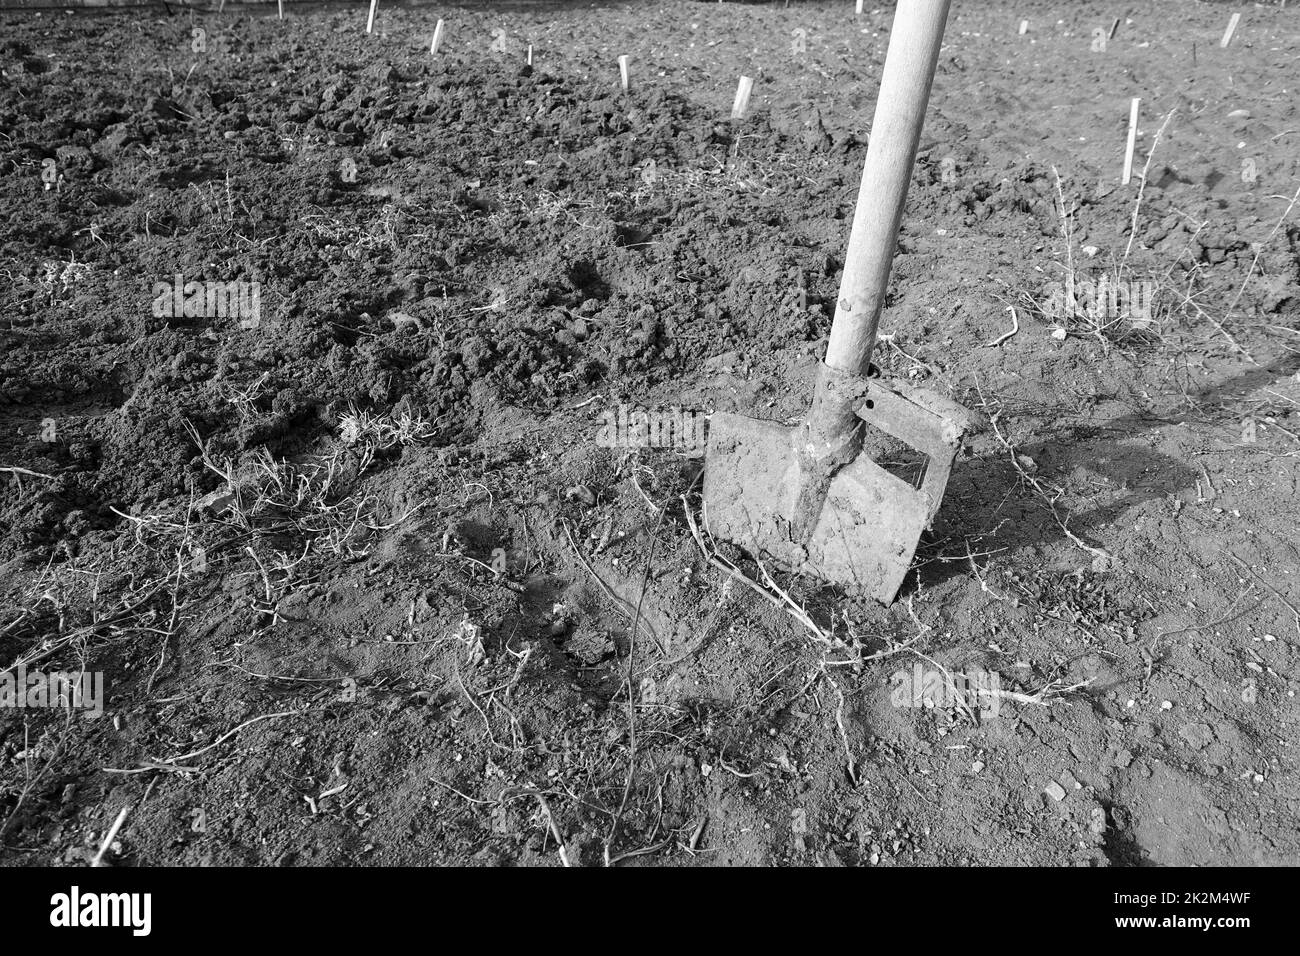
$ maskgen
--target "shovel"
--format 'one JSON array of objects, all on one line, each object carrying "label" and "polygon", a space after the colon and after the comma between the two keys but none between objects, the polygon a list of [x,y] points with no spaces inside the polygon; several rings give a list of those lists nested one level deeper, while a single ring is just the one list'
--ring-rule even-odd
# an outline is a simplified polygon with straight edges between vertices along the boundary
[{"label": "shovel", "polygon": [[[704,477],[704,524],[711,533],[791,571],[809,574],[889,604],[897,596],[920,539],[938,509],[962,436],[976,421],[967,410],[943,397],[899,382],[888,385],[872,374],[871,355],[950,0],[899,0],[887,53],[849,244],[825,359],[818,368],[812,403],[805,420],[795,428],[727,413],[711,416]],[[866,423],[923,455],[924,475],[919,482],[888,471],[865,453]]]}]

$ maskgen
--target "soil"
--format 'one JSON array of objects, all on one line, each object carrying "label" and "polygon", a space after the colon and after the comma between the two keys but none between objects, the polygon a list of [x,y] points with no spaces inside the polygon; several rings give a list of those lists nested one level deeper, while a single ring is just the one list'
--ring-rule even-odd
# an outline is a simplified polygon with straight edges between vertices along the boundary
[{"label": "soil", "polygon": [[[1300,862],[1295,748],[1300,630],[1300,401],[1299,12],[1255,5],[1221,48],[1229,7],[1180,0],[1141,6],[1112,30],[1113,6],[1096,3],[958,3],[949,21],[874,360],[885,376],[928,388],[981,414],[898,600],[886,607],[698,536],[702,449],[599,442],[602,416],[620,409],[738,412],[791,425],[803,413],[829,328],[893,10],[842,3],[672,3],[382,7],[368,36],[365,6],[272,10],[0,13],[0,554],[0,668],[103,672],[104,711],[0,711],[0,858],[10,865],[85,865],[122,809],[130,811],[104,856],[113,865],[1256,865]],[[257,316],[157,308],[158,288],[181,281],[258,284]],[[1094,312],[1051,304],[1069,272],[1146,290],[1148,308]],[[1131,97],[1141,97],[1133,180],[1120,183]],[[997,694],[941,693],[964,672],[994,678]],[[729,118],[739,75],[756,78],[747,116]],[[620,89],[617,57],[630,56],[630,90]],[[428,52],[438,16],[447,26],[438,55]]]}]

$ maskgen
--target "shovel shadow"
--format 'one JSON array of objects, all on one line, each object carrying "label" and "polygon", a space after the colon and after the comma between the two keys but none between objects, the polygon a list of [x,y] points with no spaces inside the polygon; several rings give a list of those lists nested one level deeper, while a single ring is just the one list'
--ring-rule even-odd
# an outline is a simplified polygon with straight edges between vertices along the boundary
[{"label": "shovel shadow", "polygon": [[[1095,424],[1059,424],[1043,437],[1016,447],[1016,452],[1033,460],[1033,475],[1049,487],[1064,486],[1077,495],[1091,489],[1078,487],[1080,475],[1106,503],[1081,510],[1057,503],[1056,513],[1074,535],[1091,546],[1100,547],[1091,532],[1117,520],[1123,513],[1146,500],[1163,499],[1196,488],[1202,471],[1185,461],[1141,447],[1131,440],[1153,430],[1191,422],[1204,423],[1208,417],[1183,403],[1164,412],[1136,413]],[[998,444],[992,451],[956,463],[928,542],[924,539],[903,589],[904,595],[921,583],[932,585],[969,571],[969,565],[950,542],[979,537],[974,552],[1030,547],[1043,548],[1068,538],[1044,501],[1028,488],[1005,447]],[[1188,394],[1194,405],[1246,397],[1251,391],[1300,370],[1300,356],[1289,356],[1235,376],[1226,382]],[[1209,413],[1208,421],[1228,421],[1231,415]]]}]

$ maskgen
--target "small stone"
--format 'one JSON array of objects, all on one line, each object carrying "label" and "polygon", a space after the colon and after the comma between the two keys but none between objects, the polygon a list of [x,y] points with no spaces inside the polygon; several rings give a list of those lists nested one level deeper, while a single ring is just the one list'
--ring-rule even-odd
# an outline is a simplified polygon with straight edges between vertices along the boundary
[{"label": "small stone", "polygon": [[572,501],[577,501],[587,507],[591,507],[595,505],[596,501],[596,496],[590,489],[583,485],[576,485],[566,489],[565,494],[566,499]]},{"label": "small stone", "polygon": [[236,494],[224,486],[208,494],[193,503],[191,510],[201,511],[208,510],[218,513],[226,509],[236,498]]},{"label": "small stone", "polygon": [[1052,799],[1058,802],[1064,799],[1066,795],[1065,789],[1056,781],[1052,781],[1045,787],[1043,792]]},{"label": "small stone", "polygon": [[1093,807],[1090,811],[1089,828],[1091,832],[1097,835],[1103,834],[1107,828],[1105,810],[1101,807]]},{"label": "small stone", "polygon": [[706,359],[703,363],[706,369],[713,371],[725,371],[733,368],[740,363],[740,357],[738,352],[731,351]]},{"label": "small stone", "polygon": [[389,312],[386,318],[393,323],[395,331],[408,326],[413,326],[418,331],[423,331],[423,324],[419,318],[399,311]]}]

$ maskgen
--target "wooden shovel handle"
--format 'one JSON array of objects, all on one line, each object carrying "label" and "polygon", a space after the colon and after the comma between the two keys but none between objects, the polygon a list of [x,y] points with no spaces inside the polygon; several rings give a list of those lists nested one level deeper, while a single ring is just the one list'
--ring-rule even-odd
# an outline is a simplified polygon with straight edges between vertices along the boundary
[{"label": "wooden shovel handle", "polygon": [[866,375],[888,283],[894,250],[951,0],[899,0],[890,38],[825,362],[837,370]]}]

